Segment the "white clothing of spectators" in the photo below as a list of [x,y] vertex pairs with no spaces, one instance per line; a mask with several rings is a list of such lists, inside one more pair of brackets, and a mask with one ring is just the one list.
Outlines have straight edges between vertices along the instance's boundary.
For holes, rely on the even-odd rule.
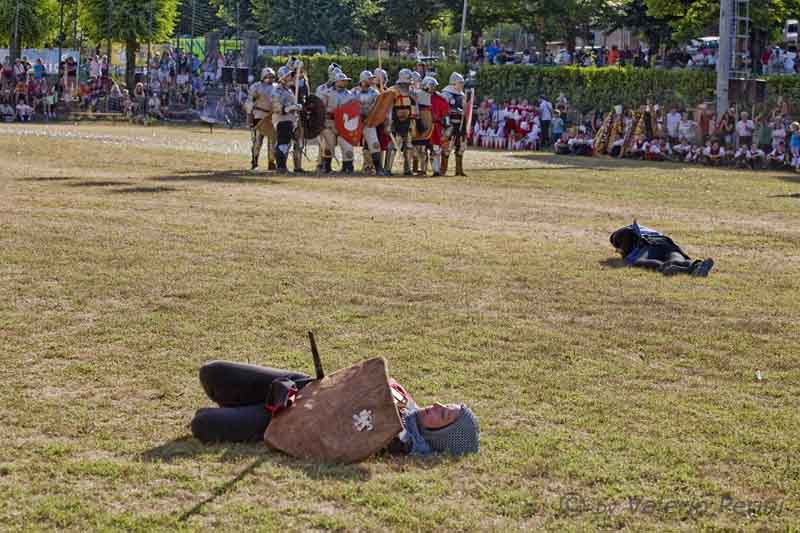
[[679,137],[679,127],[681,120],[681,113],[675,111],[667,114],[666,121],[666,126],[667,132],[669,137]]

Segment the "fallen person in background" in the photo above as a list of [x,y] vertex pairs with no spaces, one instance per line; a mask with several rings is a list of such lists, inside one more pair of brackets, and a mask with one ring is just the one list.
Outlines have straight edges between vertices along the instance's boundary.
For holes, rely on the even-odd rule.
[[[305,374],[254,365],[214,360],[202,366],[199,373],[200,381],[208,397],[220,406],[199,409],[191,423],[193,436],[204,443],[221,442],[254,442],[263,440],[273,417],[280,413],[291,411],[295,396],[301,397],[303,388],[316,381]],[[408,392],[399,384],[390,378],[388,383],[397,413],[402,423],[401,430],[387,447],[389,452],[421,456],[439,453],[461,454],[479,452],[479,422],[469,408],[462,404],[435,404],[419,408]],[[311,434],[318,428],[304,426],[314,425],[306,421],[296,431]],[[310,405],[294,408],[293,415],[301,417]],[[349,405],[336,406],[336,411],[347,411]],[[355,396],[348,390],[341,396]],[[382,380],[386,381],[385,369]]]
[[665,275],[672,275],[684,273],[697,277],[707,277],[714,265],[713,259],[693,260],[670,238],[654,230],[641,226],[636,222],[630,225],[619,229],[610,235],[610,242],[623,258],[626,264],[631,266],[655,270]]

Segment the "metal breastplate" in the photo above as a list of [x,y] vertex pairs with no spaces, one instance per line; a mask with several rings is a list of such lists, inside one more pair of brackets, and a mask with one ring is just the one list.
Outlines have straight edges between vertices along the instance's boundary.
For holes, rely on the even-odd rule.
[[271,84],[266,84],[260,81],[254,88],[254,105],[258,110],[267,112],[271,110],[271,105],[274,88]]
[[366,90],[367,91],[362,90],[358,92],[358,96],[361,107],[361,112],[362,116],[366,116],[379,93],[373,88]]

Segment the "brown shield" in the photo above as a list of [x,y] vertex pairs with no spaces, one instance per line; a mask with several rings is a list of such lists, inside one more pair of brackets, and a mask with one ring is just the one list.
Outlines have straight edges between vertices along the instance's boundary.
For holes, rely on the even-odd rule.
[[433,129],[434,124],[431,110],[430,108],[420,109],[416,133],[414,140],[426,140],[430,139]]
[[267,428],[265,440],[270,446],[295,457],[335,463],[351,463],[363,460],[386,447],[403,429],[389,385],[385,358],[374,358],[337,372],[309,384],[299,392],[292,406],[276,415]]
[[301,116],[304,136],[307,139],[313,139],[319,136],[324,128],[326,111],[324,102],[315,95],[309,95],[305,102],[303,112]]
[[372,128],[380,125],[384,123],[388,113],[393,106],[397,94],[396,90],[390,88],[379,95],[376,99],[367,117],[364,122],[364,126]]

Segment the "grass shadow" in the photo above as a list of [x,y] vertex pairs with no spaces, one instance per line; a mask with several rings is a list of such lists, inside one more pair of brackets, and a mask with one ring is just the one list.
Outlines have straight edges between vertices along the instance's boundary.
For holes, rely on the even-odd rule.
[[52,176],[50,177],[36,177],[18,178],[17,181],[30,182],[40,182],[61,181],[65,181],[73,179],[77,179],[73,177],[57,176]]
[[783,194],[771,195],[768,197],[773,198],[791,198],[800,199],[800,193],[793,193],[789,194]]
[[80,182],[67,184],[67,186],[72,187],[105,187],[114,186],[126,185],[130,184],[125,182],[119,181],[84,181]]
[[534,152],[525,154],[511,154],[510,157],[530,161],[539,161],[551,165],[559,165],[560,169],[589,169],[593,170],[629,168],[654,169],[674,168],[685,165],[679,162],[667,161],[655,161],[613,158],[609,156],[584,156],[558,155],[551,153]]
[[151,193],[172,192],[180,190],[172,187],[158,186],[149,187],[143,186],[138,187],[132,187],[117,189],[112,190],[111,192],[120,194],[129,193]]
[[602,267],[618,269],[619,268],[624,268],[628,266],[622,258],[616,257],[610,257],[612,258],[607,258],[598,262]]
[[226,170],[224,171],[209,171],[205,172],[181,171],[173,175],[150,178],[151,180],[169,182],[194,181],[216,183],[245,183],[257,185],[276,185],[283,182],[263,174],[253,174],[249,171],[245,170]]

